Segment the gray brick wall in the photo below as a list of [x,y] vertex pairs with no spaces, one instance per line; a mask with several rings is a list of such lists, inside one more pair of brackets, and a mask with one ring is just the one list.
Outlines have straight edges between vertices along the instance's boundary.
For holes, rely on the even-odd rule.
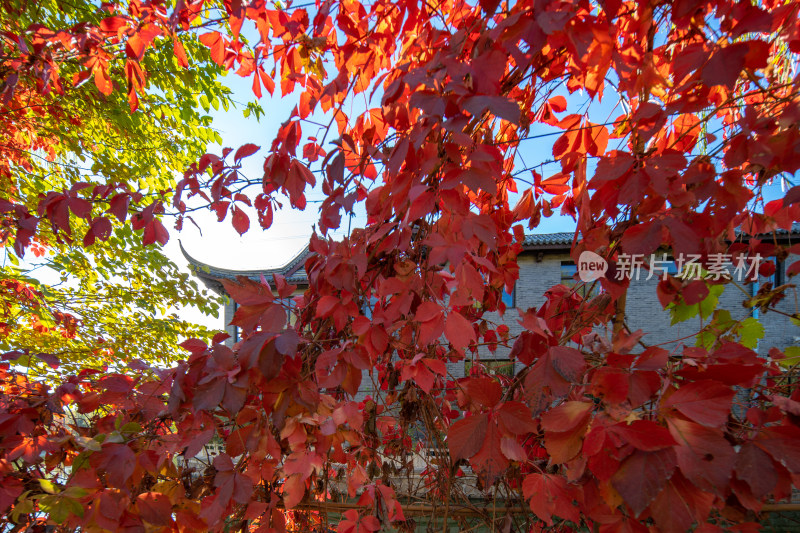
[[[643,270],[640,279],[631,281],[626,307],[626,321],[633,331],[640,329],[647,333],[642,341],[649,345],[658,344],[669,350],[680,351],[681,346],[694,346],[696,339],[693,335],[707,322],[698,317],[672,325],[670,311],[662,309],[657,297],[656,289],[658,282],[655,275],[651,280],[646,280],[647,271]],[[760,313],[744,307],[743,303],[750,295],[751,287],[740,285],[747,293],[742,292],[735,284],[727,284],[719,300],[718,309],[727,309],[735,320],[740,320],[755,315],[765,329],[765,335],[757,347],[760,354],[765,355],[772,346],[782,349],[794,345],[800,345],[800,328],[792,323],[790,318],[775,312]],[[519,257],[520,277],[516,286],[516,308],[524,310],[541,305],[544,301],[544,293],[551,287],[561,282],[561,261],[572,261],[568,253],[545,253],[538,262],[537,255],[529,253]],[[487,314],[487,319],[505,323],[513,335],[523,330],[518,323],[518,309],[509,309],[502,319],[496,314]],[[796,296],[794,289],[790,288],[786,293],[786,297],[778,306],[779,310],[790,315],[798,312],[797,303],[800,297]],[[501,348],[496,355],[482,349],[479,354],[482,359],[504,358],[508,357],[508,350]],[[463,375],[463,363],[447,365],[453,375]],[[783,270],[797,260],[800,256],[790,256],[783,264]],[[795,280],[784,277],[783,283],[790,283]],[[762,278],[760,283],[767,282],[768,278]]]
[[[658,344],[669,350],[679,350],[682,345],[694,346],[695,338],[684,338],[697,332],[702,327],[702,320],[698,317],[674,325],[670,325],[670,312],[662,309],[656,294],[657,278],[646,280],[646,270],[640,280],[632,280],[628,295],[626,311],[627,324],[633,330],[641,329],[648,334],[641,340],[649,345]],[[568,253],[549,253],[540,255],[536,253],[524,253],[518,259],[521,274],[515,289],[515,308],[506,311],[504,318],[495,313],[485,315],[488,320],[508,325],[512,336],[517,334],[523,329],[518,323],[518,309],[526,310],[540,306],[544,301],[544,293],[553,286],[561,282],[561,262],[572,260]],[[765,355],[770,347],[776,346],[782,349],[794,345],[800,345],[800,341],[795,341],[800,335],[800,328],[791,323],[790,318],[775,312],[760,313],[759,319],[765,330],[765,336],[759,345],[759,352]],[[754,311],[743,307],[742,303],[748,296],[732,284],[728,284],[720,299],[718,308],[728,309],[734,319],[741,319],[751,315]],[[798,312],[798,297],[790,287],[786,298],[778,305],[779,310],[790,315]],[[494,355],[487,349],[481,349],[479,355],[481,359],[506,359],[510,350],[500,347]],[[464,377],[464,362],[447,363],[448,372],[455,377]],[[235,309],[233,301],[228,297],[224,310],[225,325],[229,324]],[[800,258],[800,256],[790,256],[783,264],[784,269]],[[364,375],[362,389],[369,383],[369,375]],[[228,332],[234,337],[233,327],[227,326]],[[794,281],[784,276],[784,283]],[[522,367],[517,362],[517,371]],[[233,337],[228,343],[234,343]]]

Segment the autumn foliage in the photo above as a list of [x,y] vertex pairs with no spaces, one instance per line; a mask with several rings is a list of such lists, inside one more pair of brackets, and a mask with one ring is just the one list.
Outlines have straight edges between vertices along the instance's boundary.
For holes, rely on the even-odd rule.
[[[800,394],[780,347],[747,348],[735,327],[720,328],[710,344],[654,346],[624,323],[628,281],[601,278],[590,292],[557,284],[537,309],[506,310],[500,295],[517,280],[524,235],[557,210],[578,222],[572,257],[590,249],[611,261],[622,253],[726,254],[786,257],[800,251],[769,237],[800,219],[800,188],[777,189],[800,169],[799,2],[702,1],[406,2],[342,0],[281,7],[260,0],[212,5],[225,15],[211,20],[205,2],[180,0],[175,6],[137,1],[102,5],[107,14],[98,24],[66,29],[31,27],[17,35],[2,34],[2,119],[22,129],[4,110],[23,94],[35,99],[89,80],[99,99],[121,90],[134,114],[148,78],[139,61],[158,43],[195,31],[214,63],[252,81],[254,95],[292,95],[298,102],[272,142],[204,154],[167,193],[180,225],[199,201],[242,232],[271,225],[281,203],[303,210],[314,187],[325,193],[306,265],[310,287],[291,303],[294,287],[281,278],[227,283],[245,339],[235,345],[186,340],[187,359],[168,369],[134,361],[128,372],[86,370],[50,383],[29,379],[12,361],[0,369],[0,510],[10,531],[46,522],[66,531],[284,531],[331,527],[343,533],[391,528],[412,531],[421,508],[433,527],[486,525],[499,531],[714,532],[756,530],[765,507],[787,499],[800,482]],[[8,201],[1,205],[10,246],[21,256],[41,231],[68,235],[78,247],[106,238],[111,217],[132,224],[146,244],[166,241],[161,200],[142,205],[136,191],[112,184],[80,183],[42,195],[37,211]],[[686,281],[672,276],[659,283],[652,306],[698,303],[726,280]],[[453,379],[446,364],[499,351],[509,353],[518,370],[511,377],[487,375],[478,364],[467,378]],[[264,171],[256,192],[243,187],[242,160],[262,156]],[[749,304],[768,312],[794,286],[764,287]],[[365,212],[369,223],[337,241],[327,235],[354,211]],[[61,49],[84,66],[73,80],[57,76]],[[107,55],[125,55],[124,87],[110,82]],[[546,157],[525,148],[551,136],[555,141]],[[173,56],[184,67],[193,68],[177,39]],[[210,460],[203,447],[221,441],[225,451]],[[503,314],[523,326],[518,336],[503,324]],[[84,235],[70,235],[71,221],[85,220]]]

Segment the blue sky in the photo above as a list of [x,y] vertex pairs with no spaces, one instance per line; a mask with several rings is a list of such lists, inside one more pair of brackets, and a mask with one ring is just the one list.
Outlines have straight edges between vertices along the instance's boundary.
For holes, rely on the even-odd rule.
[[[248,269],[267,268],[284,264],[306,245],[318,216],[318,207],[323,195],[318,188],[307,195],[308,207],[302,212],[286,207],[275,214],[273,226],[267,230],[262,230],[251,215],[251,230],[241,237],[234,231],[228,219],[221,223],[216,222],[216,216],[209,212],[201,212],[194,215],[195,220],[202,230],[202,234],[192,223],[185,223],[182,232],[172,231],[171,241],[167,248],[168,255],[180,264],[185,263],[176,244],[179,238],[190,254],[202,261],[219,267]],[[266,113],[259,119],[243,116],[244,103],[254,98],[250,87],[251,78],[242,79],[232,73],[221,81],[233,90],[233,99],[242,104],[228,110],[212,110],[213,126],[219,130],[225,146],[235,148],[246,143],[254,143],[262,147],[258,153],[244,160],[244,174],[251,178],[260,178],[263,160],[281,123],[288,118],[296,102],[294,97],[281,98],[278,89],[272,98],[267,94],[259,101]],[[555,135],[526,142],[521,152],[525,162],[530,166],[551,158],[552,143],[559,137]],[[571,218],[554,216],[543,220],[537,231],[544,233],[571,230],[575,227]],[[364,226],[367,218],[357,214],[352,220],[352,227]],[[331,233],[334,238],[343,236],[347,229],[347,220],[343,218],[341,230]],[[316,134],[314,125],[303,124],[304,137]],[[558,165],[550,165],[545,168],[545,177],[558,169]],[[220,153],[220,146],[209,146],[209,152]],[[544,125],[545,130],[533,133],[560,131]],[[520,191],[527,187],[524,183],[519,183]],[[526,180],[530,180],[530,174],[520,176]],[[576,100],[581,96],[573,95]]]
[[[178,246],[179,240],[189,254],[202,262],[218,267],[238,269],[254,269],[275,267],[286,263],[306,245],[318,218],[318,208],[323,196],[318,187],[307,195],[308,203],[305,212],[292,209],[286,201],[283,209],[275,213],[274,222],[270,229],[264,231],[257,223],[255,216],[251,216],[250,231],[241,236],[232,228],[229,218],[219,224],[214,213],[206,211],[196,212],[193,216],[201,231],[189,222],[184,223],[184,228],[180,233],[171,228],[171,238],[165,249],[166,254],[178,265],[185,269],[187,263]],[[243,171],[248,178],[259,178],[262,174],[263,161],[281,123],[287,119],[296,103],[295,97],[281,98],[278,88],[271,98],[266,92],[259,102],[265,112],[258,121],[253,115],[245,118],[243,114],[247,102],[254,99],[251,89],[251,78],[242,78],[230,73],[221,82],[233,90],[232,99],[240,104],[228,109],[211,110],[213,125],[220,133],[225,147],[235,148],[246,143],[254,143],[262,147],[259,152],[244,160]],[[525,163],[532,165],[551,158],[551,145],[558,137],[554,135],[528,142],[522,153]],[[548,219],[543,219],[537,231],[543,233],[573,230],[575,226],[571,218],[554,215]],[[183,309],[181,317],[213,327],[223,327],[221,318],[207,317],[191,309]],[[342,227],[330,235],[335,238],[344,237],[348,227],[347,220],[343,216]],[[367,217],[358,213],[351,220],[352,227],[363,227]],[[303,124],[304,137],[315,134],[314,125]],[[221,146],[209,146],[209,152],[220,154]],[[557,170],[557,165],[548,165],[546,176]],[[520,192],[528,186],[523,183],[519,183]]]
[[[241,236],[233,230],[229,218],[218,224],[215,215],[207,211],[196,212],[194,218],[202,233],[191,223],[185,223],[183,232],[171,231],[171,239],[165,250],[168,256],[184,268],[186,262],[179,250],[178,239],[192,256],[201,261],[219,267],[237,269],[256,269],[280,266],[296,255],[307,243],[318,217],[318,206],[323,197],[319,187],[307,194],[308,206],[304,212],[289,208],[287,200],[283,209],[275,213],[273,226],[267,230],[261,229],[252,210],[250,231]],[[230,72],[221,81],[232,90],[232,99],[240,104],[227,110],[212,110],[213,125],[220,133],[225,147],[235,148],[246,143],[254,143],[262,147],[259,152],[244,160],[243,173],[249,178],[261,178],[264,158],[281,123],[288,119],[297,99],[292,96],[281,99],[279,85],[271,98],[267,92],[259,102],[265,112],[258,121],[254,116],[243,117],[247,102],[255,100],[251,89],[252,77],[242,78]],[[550,135],[523,142],[517,162],[518,168],[531,167],[552,158],[552,146],[559,135]],[[589,119],[596,123],[605,123],[618,117],[623,111],[611,86],[607,86],[604,100],[591,102],[589,109]],[[535,233],[546,233],[575,230],[573,219],[556,215],[542,220]],[[568,95],[563,86],[554,93],[567,97],[569,113],[581,113],[587,110],[588,99],[586,94],[580,91]],[[534,135],[561,131],[552,127],[537,123],[529,134]],[[187,317],[215,327],[221,327],[221,319],[194,318],[194,313],[188,311]],[[776,183],[765,191],[768,200],[782,196],[781,185]],[[311,135],[322,136],[314,125],[303,123],[303,139]],[[545,178],[560,170],[559,165],[550,164],[539,170]],[[340,230],[330,233],[333,238],[342,238],[348,230],[348,222],[344,217]],[[357,213],[351,220],[352,227],[364,226],[366,217]],[[617,148],[620,140],[610,139],[608,150]],[[326,118],[312,115],[311,119],[323,123],[329,122]],[[221,146],[210,146],[209,152],[220,154]],[[521,182],[518,185],[521,192],[529,186]],[[530,173],[524,173],[521,178],[530,181]],[[379,105],[377,95],[370,107]],[[593,168],[588,168],[589,175],[593,174]],[[356,109],[349,113],[354,117]]]

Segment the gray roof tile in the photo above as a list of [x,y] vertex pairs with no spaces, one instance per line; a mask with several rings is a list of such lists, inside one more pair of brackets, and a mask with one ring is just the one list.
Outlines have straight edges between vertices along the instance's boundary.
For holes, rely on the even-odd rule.
[[[190,256],[181,245],[181,250],[184,256],[189,262],[191,270],[208,286],[218,292],[222,292],[221,280],[226,279],[234,280],[238,276],[245,276],[252,279],[260,279],[262,274],[269,283],[273,283],[272,274],[283,274],[289,283],[303,285],[307,284],[307,275],[303,265],[309,254],[308,245],[285,265],[271,269],[241,270],[218,268],[201,262]],[[528,251],[543,250],[569,250],[575,237],[575,232],[560,232],[556,233],[536,234],[526,235],[523,244],[523,248]],[[775,231],[775,235],[781,235],[800,234],[800,223],[794,223],[791,230],[779,229]],[[767,237],[766,233],[762,238]]]

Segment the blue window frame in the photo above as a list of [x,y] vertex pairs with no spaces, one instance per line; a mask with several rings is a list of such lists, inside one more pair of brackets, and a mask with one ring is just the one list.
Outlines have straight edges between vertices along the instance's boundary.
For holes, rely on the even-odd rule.
[[506,308],[512,308],[516,307],[516,283],[509,293],[505,288],[501,296],[501,300],[506,306]]

